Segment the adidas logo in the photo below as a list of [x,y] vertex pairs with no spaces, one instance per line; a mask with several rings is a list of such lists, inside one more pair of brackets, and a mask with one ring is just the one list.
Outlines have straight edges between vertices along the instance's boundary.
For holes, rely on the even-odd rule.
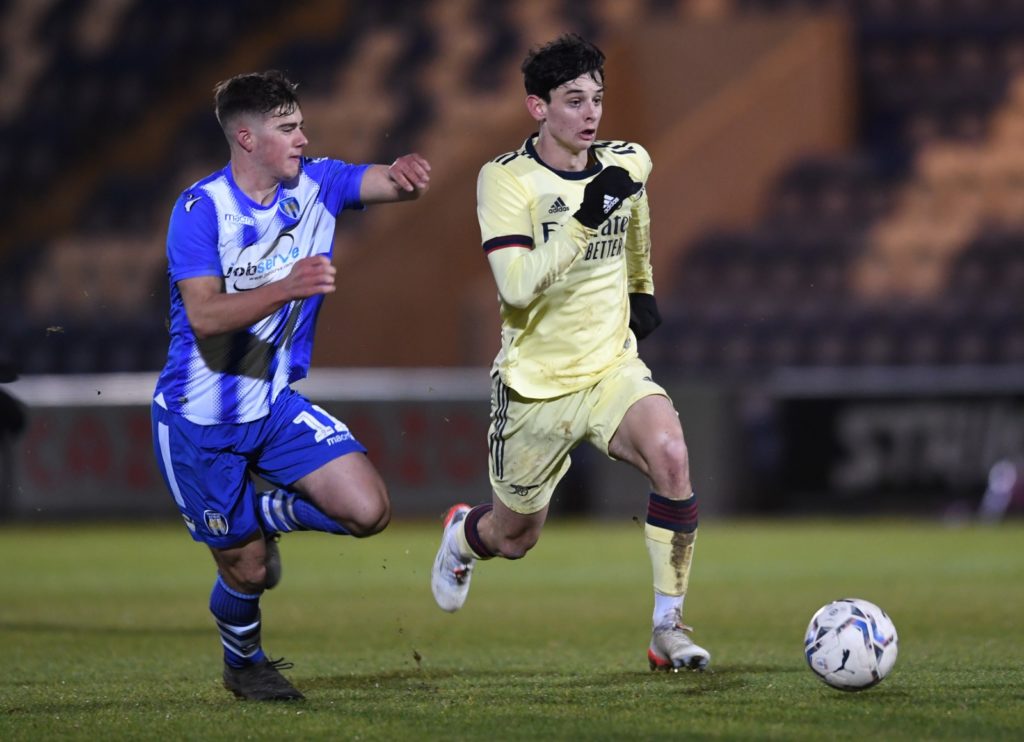
[[569,211],[569,209],[561,197],[557,197],[555,201],[549,209],[548,212],[550,214],[555,214]]
[[605,195],[603,203],[603,210],[605,214],[609,213],[620,203],[621,199],[615,196],[609,195]]

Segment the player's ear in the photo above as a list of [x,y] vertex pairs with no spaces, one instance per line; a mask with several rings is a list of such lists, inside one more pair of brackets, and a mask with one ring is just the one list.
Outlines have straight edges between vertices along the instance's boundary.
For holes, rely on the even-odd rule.
[[534,95],[528,95],[526,99],[526,107],[532,118],[539,123],[544,121],[547,116],[547,111],[548,103],[541,97]]
[[234,133],[234,141],[245,151],[251,153],[255,146],[255,136],[253,130],[248,126],[243,123],[236,126]]

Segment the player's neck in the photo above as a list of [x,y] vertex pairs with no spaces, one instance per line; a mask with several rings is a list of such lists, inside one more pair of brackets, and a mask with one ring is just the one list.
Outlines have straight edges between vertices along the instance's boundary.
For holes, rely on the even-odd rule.
[[271,202],[276,194],[280,185],[278,180],[258,170],[232,159],[231,166],[232,176],[237,186],[242,192],[256,203],[265,206]]
[[589,149],[575,151],[566,147],[552,136],[546,135],[542,130],[536,139],[535,150],[546,165],[557,170],[569,172],[580,172],[587,168],[589,161]]

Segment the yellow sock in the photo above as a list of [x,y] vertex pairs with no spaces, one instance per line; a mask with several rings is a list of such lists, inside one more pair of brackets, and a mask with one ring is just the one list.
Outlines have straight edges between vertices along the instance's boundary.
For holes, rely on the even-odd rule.
[[652,565],[655,590],[664,595],[678,596],[685,595],[688,584],[695,540],[697,533],[696,528],[691,532],[678,532],[645,523],[645,541]]

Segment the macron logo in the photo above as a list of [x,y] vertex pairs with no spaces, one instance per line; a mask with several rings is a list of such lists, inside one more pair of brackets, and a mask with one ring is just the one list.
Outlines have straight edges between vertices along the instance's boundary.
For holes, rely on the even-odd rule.
[[555,201],[549,209],[547,214],[555,214],[569,211],[569,209],[561,197],[557,197]]
[[203,197],[200,195],[189,195],[186,199],[184,205],[185,213],[189,213],[196,202]]
[[224,221],[236,224],[240,224],[250,226],[256,226],[256,222],[253,217],[235,214],[224,213]]
[[610,213],[621,201],[621,199],[615,196],[605,194],[603,202],[603,210],[605,214]]

